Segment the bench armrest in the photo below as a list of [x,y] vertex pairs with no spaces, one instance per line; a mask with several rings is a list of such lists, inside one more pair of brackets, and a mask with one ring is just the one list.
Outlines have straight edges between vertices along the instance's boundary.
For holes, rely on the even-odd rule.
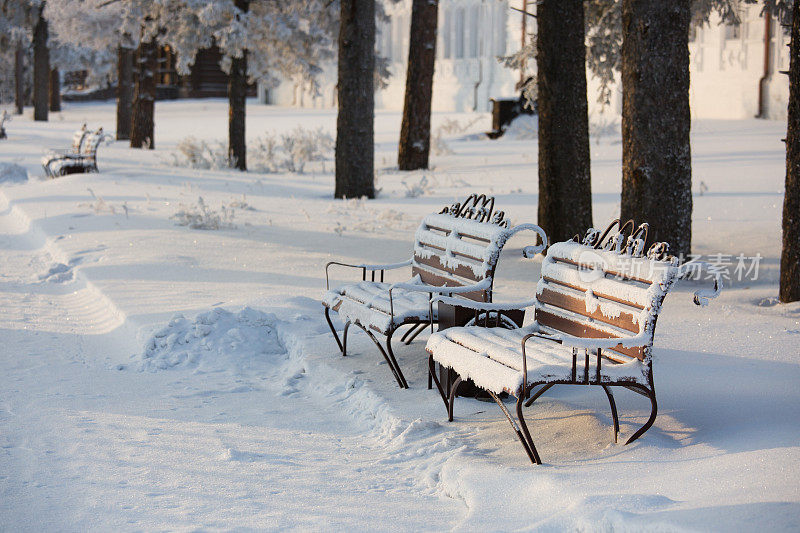
[[522,253],[524,258],[532,258],[537,254],[547,248],[548,244],[548,239],[546,234],[542,228],[537,225],[529,223],[525,223],[514,227],[508,234],[509,238],[520,231],[527,230],[531,230],[538,234],[542,242],[538,245],[524,247]]
[[431,300],[432,305],[439,302],[454,306],[482,311],[504,311],[524,309],[535,305],[536,299],[522,302],[503,302],[499,303],[491,302],[481,302],[460,298],[456,298],[445,296],[437,296]]
[[723,287],[721,272],[715,270],[713,272],[708,269],[709,263],[702,261],[692,260],[680,266],[677,277],[680,279],[685,279],[691,277],[692,275],[699,274],[704,267],[708,273],[714,276],[714,285],[713,289],[700,289],[694,292],[693,301],[696,305],[703,307],[707,306],[710,299],[714,299],[720,294]]
[[362,280],[366,281],[366,272],[368,271],[372,272],[381,271],[381,281],[383,281],[383,272],[387,270],[391,270],[400,268],[411,265],[412,260],[407,260],[402,262],[389,264],[351,264],[334,261],[327,262],[325,269],[326,277],[326,290],[329,290],[329,266],[339,266],[362,270]]
[[620,345],[626,348],[642,347],[649,345],[649,339],[643,334],[638,334],[634,336],[618,338],[590,338],[578,337],[563,333],[547,334],[540,332],[534,332],[525,336],[522,340],[523,348],[527,340],[532,337],[537,337],[575,348],[592,349],[610,349]]
[[390,314],[394,319],[393,306],[393,289],[401,289],[419,292],[428,292],[431,296],[428,306],[432,307],[433,294],[437,294],[441,295],[446,294],[454,294],[465,293],[491,289],[492,282],[492,278],[485,278],[478,283],[471,285],[453,287],[429,285],[422,283],[412,283],[402,282],[393,284],[389,289],[390,309]]

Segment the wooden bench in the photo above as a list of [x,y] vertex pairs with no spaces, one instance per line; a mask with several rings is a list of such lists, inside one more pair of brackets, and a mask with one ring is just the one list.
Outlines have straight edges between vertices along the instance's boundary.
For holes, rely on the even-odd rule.
[[[501,251],[508,238],[520,231],[528,229],[537,232],[542,239],[543,245],[526,247],[523,252],[527,256],[536,255],[547,243],[545,233],[535,224],[522,224],[511,228],[503,212],[494,210],[494,198],[474,194],[462,203],[457,203],[425,218],[416,232],[413,257],[401,263],[378,265],[329,262],[326,266],[326,293],[322,300],[326,319],[342,354],[346,355],[347,332],[350,326],[355,325],[364,331],[378,348],[401,388],[408,388],[408,384],[395,358],[391,344],[393,333],[403,326],[412,325],[400,340],[408,345],[428,324],[437,322],[437,311],[431,304],[432,295],[457,295],[471,300],[483,302],[491,302],[495,268]],[[361,281],[348,283],[330,290],[329,270],[333,265],[361,270]],[[391,284],[384,281],[385,272],[410,266],[412,278],[405,282]],[[330,311],[336,312],[345,324],[341,341],[330,319]],[[385,348],[374,335],[385,335]]]
[[61,151],[52,150],[42,158],[42,165],[47,176],[52,178],[69,174],[78,173],[98,172],[96,156],[99,145],[109,137],[101,128],[94,132],[87,131],[85,125],[73,135],[73,146],[69,149]]
[[[440,297],[441,301],[473,309],[477,318],[523,307],[535,307],[534,323],[516,330],[474,326],[448,329],[432,335],[426,345],[431,370],[435,362],[458,373],[459,377],[446,392],[437,378],[433,376],[452,422],[455,391],[461,379],[469,379],[488,392],[504,412],[533,463],[541,463],[523,416],[523,410],[556,384],[601,386],[610,402],[616,443],[619,427],[616,405],[610,387],[622,387],[647,397],[651,403],[651,413],[646,423],[626,441],[632,443],[651,427],[657,415],[657,404],[653,378],[652,359],[653,335],[662,302],[681,272],[676,258],[667,255],[668,245],[656,242],[643,254],[648,225],[644,223],[635,230],[631,220],[614,234],[613,229],[620,227],[617,219],[602,234],[592,228],[583,239],[553,244],[547,252],[535,300],[514,304],[481,304]],[[702,306],[722,288],[717,278],[714,291],[702,290],[695,293],[695,303]],[[503,391],[516,397],[516,421],[498,397]]]

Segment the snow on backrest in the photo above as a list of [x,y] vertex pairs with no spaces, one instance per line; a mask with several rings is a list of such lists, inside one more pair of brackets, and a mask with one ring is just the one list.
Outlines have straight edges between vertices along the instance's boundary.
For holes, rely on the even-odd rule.
[[100,143],[102,142],[105,136],[103,132],[102,128],[94,132],[87,134],[83,144],[81,155],[88,156],[94,156]]
[[[508,223],[504,221],[502,212],[492,215],[493,199],[474,195],[462,204],[455,204],[441,213],[428,215],[423,221],[415,235],[414,257],[412,261],[412,272],[420,277],[423,282],[438,286],[461,286],[475,283],[493,275],[500,252],[509,234]],[[479,301],[490,299],[489,291],[478,291],[460,295]]]
[[87,135],[86,125],[84,124],[81,129],[75,131],[73,138],[73,149],[76,153],[80,153],[83,146],[83,143]]
[[537,286],[536,322],[569,335],[593,338],[610,338],[642,336],[645,346],[634,348],[617,347],[604,353],[610,357],[622,362],[630,356],[642,360],[649,355],[656,319],[664,297],[674,282],[677,274],[677,262],[670,258],[663,259],[659,257],[665,248],[661,247],[649,257],[641,257],[641,246],[621,246],[622,239],[616,234],[610,238],[616,245],[598,247],[572,241],[556,243],[550,247],[542,267],[542,276]]

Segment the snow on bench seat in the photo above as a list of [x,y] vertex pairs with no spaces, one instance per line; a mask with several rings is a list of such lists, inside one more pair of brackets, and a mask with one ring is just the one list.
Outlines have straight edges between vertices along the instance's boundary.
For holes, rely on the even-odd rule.
[[[393,289],[392,302],[390,306],[389,291],[393,284],[364,281],[346,284],[326,292],[322,299],[323,305],[338,313],[343,321],[354,323],[386,335],[399,323],[415,320],[425,320],[430,314],[430,293],[420,292],[399,288]],[[409,281],[410,284],[418,284],[418,277]],[[394,312],[394,321],[391,314],[392,304]]]
[[[514,395],[518,394],[523,384],[522,365],[522,339],[528,334],[541,331],[538,327],[533,326],[512,330],[501,328],[487,328],[470,326],[449,329],[433,334],[427,343],[427,350],[435,354],[434,359],[442,366],[451,368],[463,378],[470,379],[479,387],[498,394],[504,392]],[[559,344],[549,340],[534,337],[527,341],[526,346],[528,381],[545,383],[571,380],[573,348],[565,344]],[[601,366],[600,382],[611,382],[623,379],[645,384],[646,378],[642,362],[637,359],[632,359],[624,364],[614,364],[610,361]],[[596,376],[595,358],[590,358],[590,374]]]

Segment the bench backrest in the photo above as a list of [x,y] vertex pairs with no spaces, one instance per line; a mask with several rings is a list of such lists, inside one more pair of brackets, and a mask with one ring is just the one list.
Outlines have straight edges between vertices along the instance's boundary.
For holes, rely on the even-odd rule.
[[96,157],[96,153],[99,145],[104,139],[105,135],[102,127],[95,132],[88,133],[85,137],[80,154],[85,157],[92,158]]
[[[499,254],[508,237],[514,233],[503,213],[494,211],[494,198],[474,194],[462,203],[456,203],[437,214],[428,215],[417,230],[415,237],[414,256],[412,260],[412,274],[419,275],[423,282],[431,285],[455,287],[474,284],[487,278],[493,278]],[[477,301],[491,301],[491,283],[488,289],[458,295]]]
[[633,222],[629,221],[616,234],[610,231],[620,223],[617,219],[601,234],[592,228],[580,243],[576,240],[552,244],[542,267],[542,276],[537,286],[536,322],[557,331],[582,338],[620,338],[640,335],[643,347],[631,348],[620,345],[602,352],[616,362],[625,362],[635,358],[649,363],[655,324],[663,299],[675,282],[678,272],[677,260],[666,255],[667,247],[666,243],[656,243],[643,253],[647,235],[647,224],[643,224],[633,232]]
[[89,132],[87,131],[86,124],[83,124],[79,130],[76,130],[73,136],[73,143],[72,147],[75,153],[81,154],[82,150],[84,141],[87,136]]

